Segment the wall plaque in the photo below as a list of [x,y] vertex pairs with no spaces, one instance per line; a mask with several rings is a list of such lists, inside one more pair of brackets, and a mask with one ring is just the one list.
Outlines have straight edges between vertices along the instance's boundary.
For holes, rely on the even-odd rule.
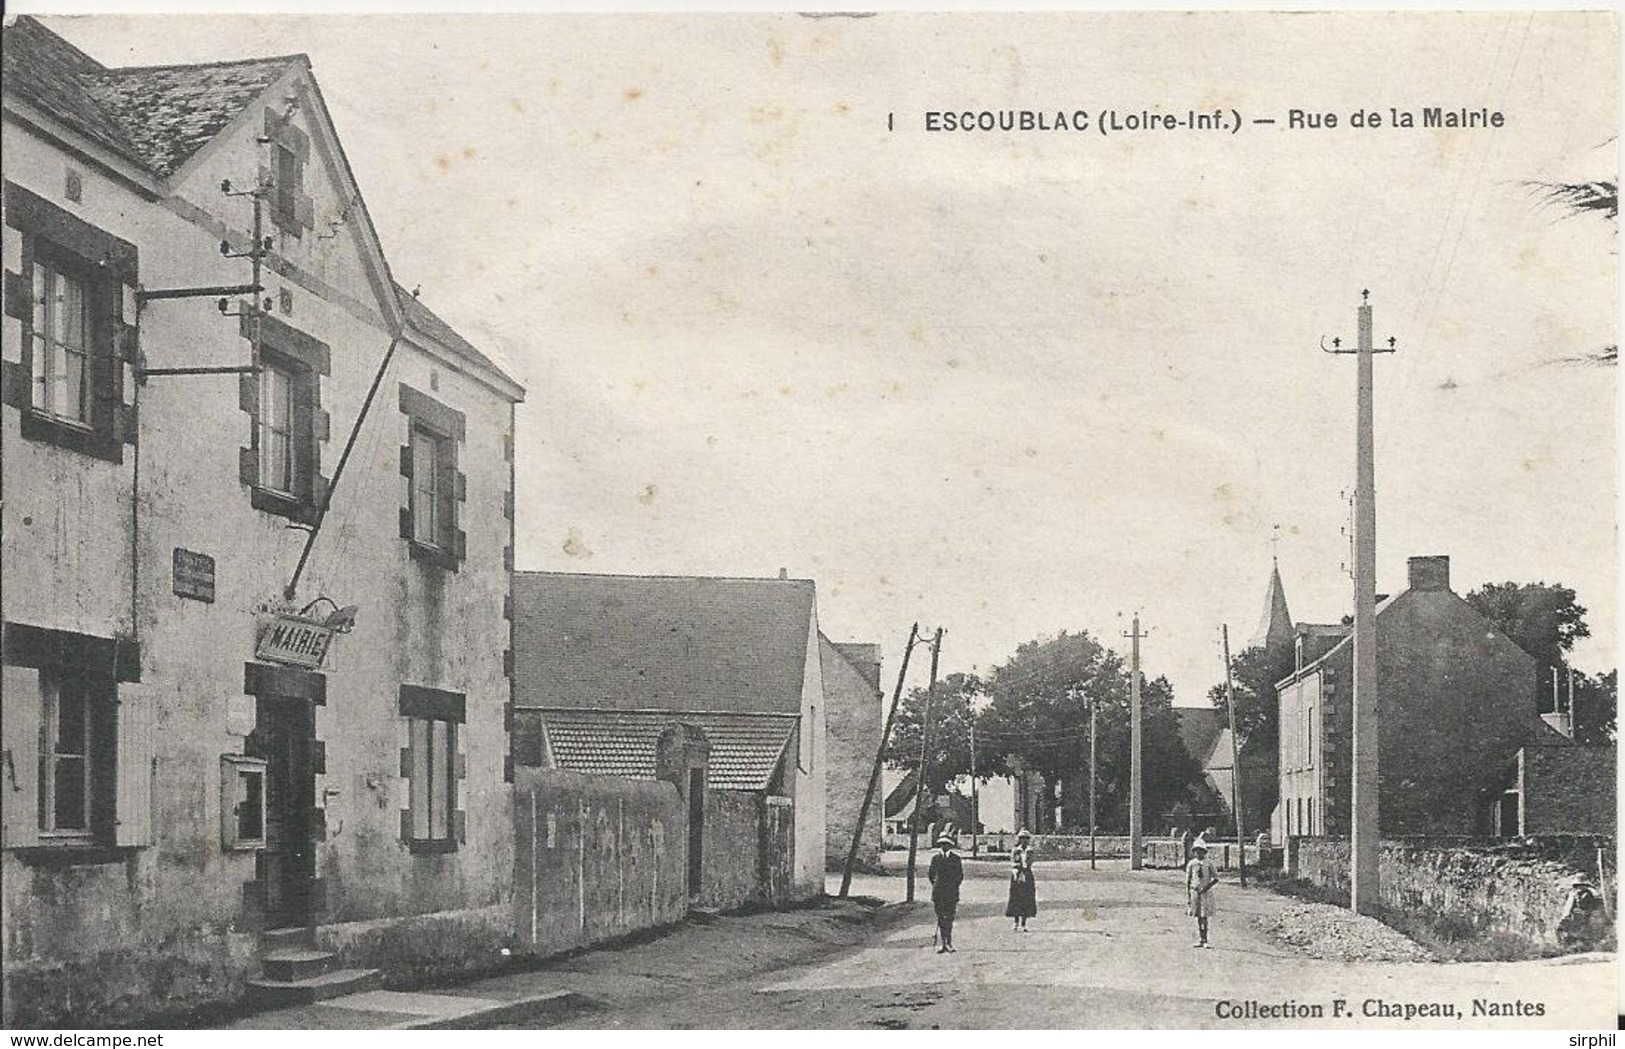
[[215,599],[215,559],[211,556],[176,547],[173,551],[172,570],[172,588],[175,595],[212,604]]

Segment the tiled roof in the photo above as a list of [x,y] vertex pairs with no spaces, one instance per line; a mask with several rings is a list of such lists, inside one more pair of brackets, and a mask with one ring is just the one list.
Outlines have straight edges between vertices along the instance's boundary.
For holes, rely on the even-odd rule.
[[809,580],[623,576],[520,572],[514,576],[515,703],[522,707],[800,713],[805,670],[813,642],[814,584]]
[[309,62],[303,55],[193,65],[111,69],[89,57],[33,18],[23,16],[4,32],[4,88],[128,161],[161,177],[169,175],[218,133],[292,64]]
[[541,710],[554,763],[565,770],[626,778],[655,779],[655,745],[662,731],[675,722],[700,728],[709,742],[708,784],[718,789],[751,791],[767,789],[799,718],[792,714],[651,710],[645,711],[548,708]]

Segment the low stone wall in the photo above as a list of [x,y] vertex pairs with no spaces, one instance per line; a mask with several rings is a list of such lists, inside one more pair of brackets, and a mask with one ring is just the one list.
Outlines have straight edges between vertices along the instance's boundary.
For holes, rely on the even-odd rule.
[[[1039,835],[1032,838],[1035,861],[1088,859],[1090,855],[1090,838],[1086,835]],[[1184,863],[1181,841],[1146,837],[1141,840],[1142,865],[1157,868],[1181,868]],[[1130,855],[1130,838],[1126,836],[1100,836],[1094,840],[1094,855],[1099,859],[1127,859]],[[1215,841],[1210,849],[1209,857],[1221,869],[1231,869],[1242,859],[1237,844]],[[979,841],[982,854],[1006,852],[1015,842],[1012,835],[983,835]],[[1255,846],[1246,846],[1246,863],[1251,867],[1258,865],[1260,853]],[[960,843],[962,850],[969,850],[970,841],[962,836]]]
[[684,920],[688,912],[686,810],[675,786],[668,782],[623,779],[530,768],[520,770],[514,788],[515,873],[512,941],[521,953],[548,955]]
[[[1444,939],[1497,939],[1533,954],[1552,954],[1570,947],[1558,934],[1576,873],[1585,875],[1597,885],[1596,847],[1602,845],[1606,863],[1613,860],[1614,847],[1610,839],[1555,837],[1517,840],[1442,838],[1395,839],[1382,842],[1379,860],[1379,904],[1390,921],[1419,921]],[[1349,890],[1349,845],[1346,840],[1294,839],[1288,845],[1287,875],[1321,886],[1346,900]],[[1610,869],[1605,892],[1612,889],[1613,873]]]
[[794,810],[788,799],[775,798],[754,792],[708,791],[705,799],[700,890],[696,901],[700,906],[723,911],[776,906],[789,902],[793,883]]

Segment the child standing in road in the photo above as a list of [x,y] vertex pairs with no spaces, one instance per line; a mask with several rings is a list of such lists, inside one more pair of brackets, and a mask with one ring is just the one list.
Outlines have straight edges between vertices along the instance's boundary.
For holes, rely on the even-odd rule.
[[1193,946],[1200,948],[1209,948],[1208,937],[1208,923],[1214,909],[1214,889],[1219,880],[1215,866],[1207,859],[1207,846],[1203,837],[1198,837],[1191,845],[1192,857],[1186,867],[1189,915],[1196,917],[1199,939]]

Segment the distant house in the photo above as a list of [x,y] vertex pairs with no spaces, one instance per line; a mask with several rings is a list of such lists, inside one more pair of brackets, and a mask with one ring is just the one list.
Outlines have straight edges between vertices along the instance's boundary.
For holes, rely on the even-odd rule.
[[[756,794],[760,818],[782,823],[785,807],[794,813],[789,856],[756,856],[757,838],[716,846],[741,853],[733,861],[764,870],[760,893],[777,897],[764,872],[788,865],[788,897],[805,899],[822,893],[826,850],[826,713],[814,584],[810,580],[627,576],[521,572],[515,575],[515,762],[599,775],[654,780],[658,739],[671,726],[685,726],[709,745],[708,790]],[[724,839],[702,836],[690,844],[707,850]]]
[[[1381,709],[1379,744],[1381,833],[1388,835],[1488,833],[1492,814],[1487,792],[1502,796],[1503,777],[1525,748],[1562,738],[1541,721],[1537,714],[1535,661],[1450,588],[1448,557],[1411,557],[1407,590],[1379,602],[1376,613],[1377,682]],[[1353,642],[1347,627],[1305,626],[1296,633],[1299,663],[1293,674],[1279,682],[1279,803],[1271,823],[1274,835],[1347,836],[1350,824]]]
[[[883,697],[880,684],[881,658],[879,645],[832,642],[820,632],[819,647],[824,695],[826,763],[826,865],[831,869],[843,869],[851,846],[859,812],[875,775],[875,760],[883,725]],[[882,842],[882,802],[877,779],[858,843],[857,862],[868,867],[877,863]]]

